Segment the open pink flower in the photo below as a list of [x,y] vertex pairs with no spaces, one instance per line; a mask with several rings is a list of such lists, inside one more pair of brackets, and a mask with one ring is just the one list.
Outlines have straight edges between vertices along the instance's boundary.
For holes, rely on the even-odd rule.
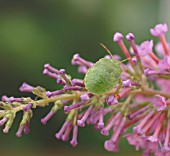
[[139,55],[141,56],[145,56],[149,54],[151,51],[152,53],[153,44],[153,40],[149,41],[146,41],[142,42],[139,48]]
[[167,25],[166,23],[162,24],[157,24],[154,28],[150,29],[150,33],[154,36],[157,36],[158,37],[165,34],[168,30]]
[[159,60],[158,65],[159,69],[162,71],[169,70],[170,68],[170,57],[168,56],[163,56],[165,57],[161,60]]
[[152,103],[154,107],[155,107],[157,111],[160,111],[166,109],[167,105],[166,106],[166,101],[165,97],[161,96],[158,94],[154,96],[152,100]]

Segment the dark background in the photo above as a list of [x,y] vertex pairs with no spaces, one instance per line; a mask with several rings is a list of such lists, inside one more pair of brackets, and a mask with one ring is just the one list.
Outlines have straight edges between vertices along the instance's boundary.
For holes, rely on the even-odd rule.
[[[81,56],[91,61],[95,61],[107,54],[99,45],[100,42],[104,43],[113,53],[118,53],[123,56],[120,51],[118,46],[112,41],[113,34],[117,31],[121,32],[125,35],[129,32],[135,33],[136,38],[136,42],[139,43],[145,40],[150,40],[151,36],[149,33],[149,29],[159,22],[166,22],[162,17],[160,20],[162,2],[158,0],[127,0],[106,0],[67,0],[63,1],[55,0],[0,0],[0,88],[0,95],[17,96],[27,96],[27,94],[22,94],[17,90],[23,81],[28,82],[33,85],[39,85],[44,87],[48,90],[54,90],[58,88],[54,80],[42,75],[43,67],[44,63],[49,63],[59,69],[64,67],[68,73],[75,77],[84,78],[77,74],[77,68],[71,65],[70,61],[74,53],[80,53]],[[48,154],[55,155],[83,155],[106,155],[122,155],[131,156],[140,154],[140,152],[135,152],[134,148],[129,146],[126,141],[122,141],[120,146],[121,152],[114,154],[104,150],[103,145],[105,137],[96,132],[92,126],[88,126],[84,128],[79,128],[79,144],[76,148],[72,148],[68,143],[64,143],[55,139],[54,135],[59,129],[64,121],[64,116],[62,111],[56,114],[45,127],[40,123],[40,119],[51,109],[50,108],[39,108],[34,111],[34,116],[31,125],[31,133],[21,138],[15,136],[22,114],[19,113],[11,129],[10,133],[6,135],[0,132],[0,154],[3,156],[11,155],[38,156],[44,156]],[[128,46],[130,45],[126,42]]]

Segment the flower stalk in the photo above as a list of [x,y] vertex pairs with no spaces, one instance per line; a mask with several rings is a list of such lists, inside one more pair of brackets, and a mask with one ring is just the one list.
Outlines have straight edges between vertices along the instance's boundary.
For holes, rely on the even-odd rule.
[[[170,56],[169,45],[166,40],[165,35],[168,29],[166,24],[159,24],[150,30],[150,33],[160,39],[162,59],[153,52],[154,45],[153,40],[143,42],[139,45],[136,44],[132,32],[125,36],[131,47],[130,51],[124,43],[124,38],[122,34],[117,32],[112,39],[119,45],[121,50],[126,56],[128,63],[124,63],[118,55],[106,56],[102,63],[98,60],[98,65],[96,68],[96,63],[81,58],[79,54],[74,54],[72,61],[72,65],[77,65],[79,74],[85,74],[85,78],[89,74],[89,70],[95,69],[96,75],[88,80],[89,88],[93,83],[94,90],[93,92],[87,89],[85,79],[80,79],[72,78],[67,73],[65,69],[56,69],[49,64],[45,64],[43,74],[55,80],[57,84],[62,86],[61,90],[48,91],[44,88],[39,86],[35,87],[24,82],[20,88],[19,88],[21,92],[26,92],[31,93],[37,98],[23,97],[7,97],[5,94],[0,102],[0,126],[4,126],[3,132],[8,133],[18,112],[23,112],[23,116],[16,134],[17,138],[30,132],[30,124],[34,111],[37,107],[48,107],[49,105],[53,105],[51,110],[41,119],[41,123],[45,125],[59,110],[66,114],[67,116],[60,130],[55,135],[56,139],[64,141],[70,141],[70,145],[74,147],[78,145],[78,137],[79,127],[85,127],[86,124],[94,126],[96,130],[105,136],[112,134],[110,138],[104,142],[104,147],[107,151],[114,152],[118,152],[120,139],[122,135],[127,139],[130,145],[134,146],[136,150],[143,149],[143,155],[150,155],[150,154],[166,156],[170,155],[170,69]],[[106,77],[106,75],[111,73],[114,72],[113,77]],[[133,129],[130,134],[127,134],[127,130]],[[104,92],[96,92],[104,89],[107,90]],[[160,49],[156,51],[159,55],[160,54]],[[97,70],[102,70],[99,75]],[[111,84],[111,90],[107,89]],[[110,117],[107,121],[106,115]],[[117,83],[116,85],[110,83],[110,82]],[[109,50],[104,46],[105,49]]]

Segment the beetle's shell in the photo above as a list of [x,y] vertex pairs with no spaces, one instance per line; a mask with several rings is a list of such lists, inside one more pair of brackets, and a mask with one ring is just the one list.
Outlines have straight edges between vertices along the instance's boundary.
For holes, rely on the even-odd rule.
[[90,68],[87,73],[84,80],[86,89],[92,93],[95,94],[101,94],[105,93],[109,91],[117,84],[120,79],[121,73],[122,73],[122,69],[119,64],[119,61],[115,59],[109,60],[111,59],[102,58],[93,65],[94,66]]

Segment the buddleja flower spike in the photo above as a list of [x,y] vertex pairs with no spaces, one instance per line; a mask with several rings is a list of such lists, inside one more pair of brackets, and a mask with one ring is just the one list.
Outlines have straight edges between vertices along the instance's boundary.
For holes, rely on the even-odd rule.
[[[118,32],[113,37],[113,41],[117,43],[127,59],[123,60],[117,55],[112,55],[108,49],[102,44],[101,44],[110,54],[101,59],[95,63],[82,59],[79,54],[74,54],[72,61],[72,65],[78,65],[78,73],[86,75],[84,79],[76,79],[67,74],[65,69],[58,70],[49,64],[45,64],[43,74],[55,80],[56,83],[63,87],[59,90],[48,91],[44,88],[39,86],[35,87],[24,82],[20,88],[20,92],[27,92],[32,93],[38,98],[34,99],[27,97],[23,97],[19,98],[3,96],[0,105],[0,126],[4,126],[3,132],[8,133],[18,112],[23,111],[23,116],[16,134],[17,137],[21,137],[23,133],[27,135],[30,131],[30,124],[34,110],[38,107],[45,107],[49,105],[53,105],[52,109],[41,119],[41,123],[45,125],[55,113],[60,110],[64,112],[67,116],[60,130],[56,132],[55,137],[63,141],[70,141],[70,144],[74,147],[78,145],[78,135],[79,127],[85,127],[86,124],[93,125],[95,129],[105,136],[111,135],[110,139],[104,141],[104,147],[107,151],[114,152],[118,152],[120,139],[122,136],[127,139],[130,145],[134,146],[136,150],[143,149],[143,155],[170,156],[170,69],[170,51],[169,44],[166,40],[165,35],[168,29],[166,24],[159,24],[150,30],[151,34],[159,38],[160,42],[156,46],[156,52],[155,54],[153,40],[145,41],[138,45],[136,44],[134,34],[128,33],[125,38],[129,41],[130,46],[129,51],[124,42],[124,35]],[[132,131],[127,135],[127,130]],[[110,118],[106,121],[106,115]],[[129,63],[124,63],[125,60]]]

